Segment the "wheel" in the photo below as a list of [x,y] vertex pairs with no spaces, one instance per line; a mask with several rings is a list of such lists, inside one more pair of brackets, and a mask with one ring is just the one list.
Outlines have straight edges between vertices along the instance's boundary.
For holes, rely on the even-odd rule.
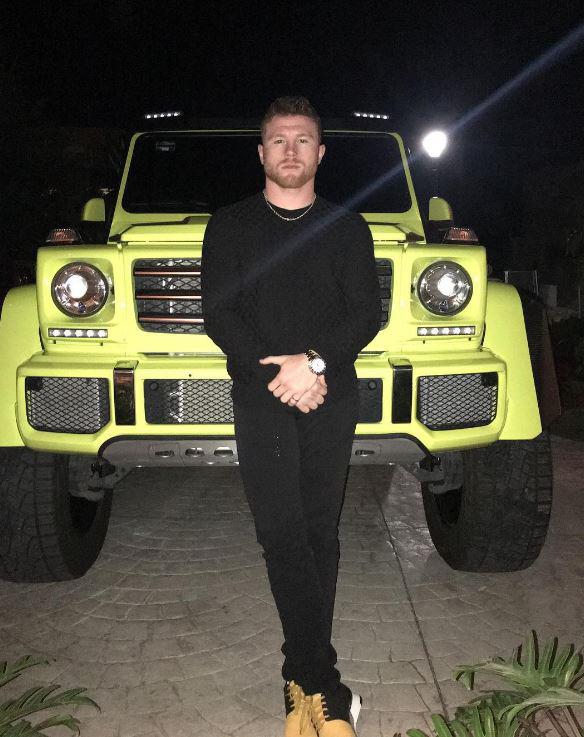
[[0,448],[0,525],[2,532],[0,539],[0,578],[18,582],[48,582],[68,580],[82,576],[95,561],[102,547],[107,530],[112,502],[112,489],[107,489],[96,493],[87,489],[91,463],[91,457],[36,452],[26,448]]
[[482,572],[508,572],[525,569],[536,560],[545,542],[551,510],[552,496],[552,467],[550,442],[547,434],[543,433],[533,440],[523,441],[500,441],[487,448],[469,450],[462,453],[462,486],[441,494],[432,492],[427,483],[422,483],[422,493],[427,522],[431,537],[440,556],[455,570]]

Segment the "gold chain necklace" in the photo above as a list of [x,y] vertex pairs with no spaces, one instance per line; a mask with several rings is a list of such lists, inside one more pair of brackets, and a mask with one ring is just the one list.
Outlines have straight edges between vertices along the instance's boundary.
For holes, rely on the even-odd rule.
[[306,215],[310,211],[314,205],[316,200],[316,192],[314,195],[313,201],[301,215],[294,217],[286,217],[280,214],[271,204],[268,200],[265,190],[262,192],[265,201],[270,210],[277,216],[281,219],[287,221],[295,221],[300,219]]

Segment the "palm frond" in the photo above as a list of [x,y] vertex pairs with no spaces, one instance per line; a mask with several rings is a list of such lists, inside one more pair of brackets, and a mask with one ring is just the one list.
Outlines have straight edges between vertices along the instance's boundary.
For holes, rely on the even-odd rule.
[[502,713],[508,720],[514,720],[520,715],[524,718],[543,708],[551,709],[561,707],[584,706],[584,693],[573,689],[556,687],[549,687],[542,691],[534,694],[519,703],[505,707]]
[[567,645],[558,652],[558,638],[553,638],[547,641],[540,653],[535,632],[532,631],[521,646],[515,649],[511,658],[496,657],[491,660],[472,665],[461,665],[454,671],[454,678],[471,690],[474,686],[475,675],[479,672],[492,673],[513,684],[527,695],[540,692],[547,688],[572,688],[584,674],[582,653],[576,652],[573,645]]
[[455,718],[466,724],[470,722],[474,707],[482,705],[487,706],[491,709],[496,719],[501,719],[504,709],[515,705],[524,699],[524,693],[520,691],[495,690],[490,692],[482,693],[468,703],[460,706],[456,709]]
[[84,695],[87,689],[77,688],[56,692],[61,688],[58,684],[44,687],[34,687],[26,691],[19,697],[0,705],[0,727],[15,721],[36,712],[55,707],[67,705],[91,705],[99,710],[99,706],[91,699]]
[[44,659],[35,658],[32,656],[28,655],[11,664],[6,661],[0,662],[0,688],[15,679],[26,669],[42,664],[49,664],[49,661]]
[[[487,704],[476,704],[467,708],[463,719],[456,718],[447,722],[442,715],[432,714],[433,736],[438,737],[514,737],[520,725],[518,721],[505,718],[499,718]],[[406,732],[409,737],[430,737],[424,731],[413,729]]]
[[12,725],[8,725],[4,727],[0,727],[0,737],[50,737],[47,732],[43,731],[52,727],[63,726],[69,729],[74,735],[80,735],[79,725],[80,721],[70,715],[63,715],[61,716],[55,716],[35,725],[26,720],[22,720]]

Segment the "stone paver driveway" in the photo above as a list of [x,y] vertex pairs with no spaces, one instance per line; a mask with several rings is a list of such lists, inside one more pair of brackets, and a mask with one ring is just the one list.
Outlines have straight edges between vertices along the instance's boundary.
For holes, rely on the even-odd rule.
[[[100,715],[85,707],[79,711],[83,737],[277,737],[283,733],[279,623],[237,469],[134,471],[117,490],[112,521],[104,551],[96,566],[81,580],[61,584],[25,585],[0,582],[0,661],[29,653],[49,656],[52,664],[32,670],[12,685],[14,693],[31,684],[54,682],[67,687],[85,685],[103,709]],[[584,582],[584,443],[554,439],[556,489],[554,513],[548,544],[532,569],[516,574],[478,575],[451,571],[434,552],[425,524],[418,484],[401,469],[351,469],[341,526],[342,555],[335,615],[334,639],[344,680],[364,697],[359,737],[385,737],[414,726],[425,728],[430,712],[450,712],[469,695],[451,680],[452,666],[511,651],[531,628],[583,645],[582,589]]]

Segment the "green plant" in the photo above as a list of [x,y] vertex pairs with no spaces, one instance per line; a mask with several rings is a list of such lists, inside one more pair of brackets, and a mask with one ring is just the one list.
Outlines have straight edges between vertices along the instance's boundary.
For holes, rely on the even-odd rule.
[[[34,725],[24,717],[53,708],[68,705],[91,705],[99,710],[99,706],[91,699],[83,694],[87,689],[78,688],[60,691],[60,685],[52,685],[30,688],[17,697],[4,702],[0,704],[0,737],[29,737],[42,735],[49,737],[44,730],[59,726],[67,728],[73,733],[79,735],[79,720],[69,714],[52,716]],[[31,656],[26,656],[11,664],[5,661],[0,663],[0,688],[19,677],[24,670],[42,664],[49,664],[46,660],[35,659]]]
[[[568,645],[559,650],[557,637],[548,640],[540,651],[536,634],[532,631],[522,645],[514,650],[512,657],[507,659],[499,657],[473,665],[463,665],[454,670],[454,678],[462,683],[471,691],[474,687],[475,676],[479,673],[500,676],[512,689],[484,691],[467,705],[458,708],[452,721],[439,714],[432,715],[433,732],[438,737],[542,737],[543,733],[535,716],[546,716],[561,737],[584,737],[584,733],[571,707],[584,707],[584,692],[578,683],[584,674],[582,653],[576,651],[574,645]],[[407,730],[408,737],[429,737],[423,731],[416,729]]]

